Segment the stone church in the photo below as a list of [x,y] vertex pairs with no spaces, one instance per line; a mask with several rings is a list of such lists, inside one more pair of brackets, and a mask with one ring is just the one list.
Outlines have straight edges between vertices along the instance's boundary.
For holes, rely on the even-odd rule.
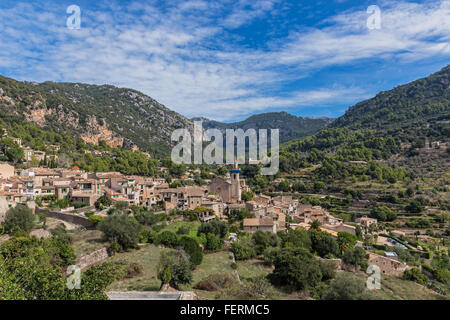
[[250,189],[246,185],[244,179],[240,179],[240,175],[241,171],[238,167],[237,161],[235,161],[233,169],[230,170],[229,176],[225,177],[217,177],[212,180],[208,187],[208,192],[211,193],[216,194],[221,197],[222,201],[228,203],[238,203],[242,202],[241,195],[242,190],[247,191]]

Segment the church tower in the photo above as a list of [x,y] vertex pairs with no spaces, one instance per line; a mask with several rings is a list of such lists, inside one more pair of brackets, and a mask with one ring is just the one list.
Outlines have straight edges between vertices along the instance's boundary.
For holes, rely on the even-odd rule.
[[231,197],[233,201],[240,202],[241,200],[241,192],[240,177],[240,173],[241,171],[238,166],[237,160],[235,158],[234,165],[234,166],[232,170],[230,170],[231,180]]

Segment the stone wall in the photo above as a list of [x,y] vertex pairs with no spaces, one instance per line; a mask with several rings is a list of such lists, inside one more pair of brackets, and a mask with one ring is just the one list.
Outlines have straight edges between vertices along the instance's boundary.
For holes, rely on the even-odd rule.
[[38,208],[36,208],[36,213],[46,212],[48,217],[59,219],[73,224],[80,225],[86,228],[91,228],[93,227],[92,223],[88,221],[87,217],[82,216],[70,213],[71,212],[64,212],[56,211],[52,210],[52,211],[44,209]]
[[403,273],[407,268],[407,267],[406,263],[389,258],[379,255],[371,253],[369,253],[369,265],[373,264],[374,265],[378,266],[380,268],[381,274],[390,275],[402,275]]
[[93,252],[87,255],[82,256],[76,259],[76,265],[78,265],[82,270],[87,268],[93,265],[98,264],[103,261],[107,259],[109,255],[108,252],[107,247],[100,249]]

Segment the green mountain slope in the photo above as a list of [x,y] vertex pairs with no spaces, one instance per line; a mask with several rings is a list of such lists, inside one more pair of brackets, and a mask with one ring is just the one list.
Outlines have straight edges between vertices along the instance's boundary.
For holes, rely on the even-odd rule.
[[[345,172],[342,164],[349,161],[367,161],[382,160],[405,167],[413,169],[417,167],[430,168],[432,172],[437,165],[436,175],[449,170],[449,154],[446,150],[450,135],[450,65],[440,71],[427,77],[395,88],[389,91],[383,92],[371,99],[359,103],[352,107],[341,117],[337,119],[326,128],[310,137],[286,143],[282,146],[281,165],[283,170],[288,172],[303,167],[320,163],[325,164],[322,168],[328,168],[321,173],[326,176],[333,177]],[[425,173],[420,170],[416,173]]]
[[298,117],[285,112],[272,112],[270,113],[264,113],[251,116],[245,120],[233,123],[223,123],[216,121],[203,118],[195,118],[191,120],[202,120],[204,129],[216,128],[224,131],[226,129],[241,129],[246,130],[252,128],[257,130],[260,129],[280,129],[280,142],[282,143],[314,134],[332,122],[333,119],[325,117],[316,118],[304,117]]
[[167,108],[151,98],[135,90],[115,87],[108,85],[99,86],[76,83],[55,83],[51,82],[39,83],[20,82],[0,76],[0,118],[6,123],[26,121],[51,131],[59,133],[67,133],[81,137],[84,142],[94,144],[104,141],[112,147],[130,149],[135,146],[157,158],[169,154],[171,145],[170,136],[174,129],[190,127],[191,121]]

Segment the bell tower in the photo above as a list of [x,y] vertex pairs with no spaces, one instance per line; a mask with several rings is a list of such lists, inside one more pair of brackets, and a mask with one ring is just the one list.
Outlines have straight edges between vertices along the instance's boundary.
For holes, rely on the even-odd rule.
[[235,158],[234,165],[234,166],[232,170],[230,170],[231,182],[231,199],[236,202],[240,202],[241,200],[241,192],[240,177],[240,173],[241,171],[238,166],[237,160]]

